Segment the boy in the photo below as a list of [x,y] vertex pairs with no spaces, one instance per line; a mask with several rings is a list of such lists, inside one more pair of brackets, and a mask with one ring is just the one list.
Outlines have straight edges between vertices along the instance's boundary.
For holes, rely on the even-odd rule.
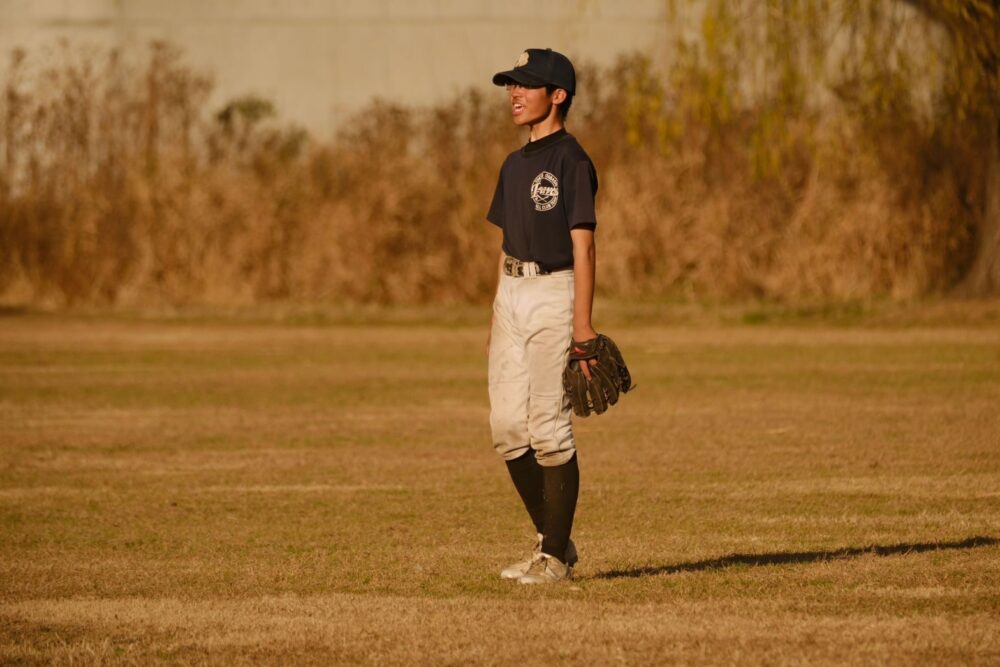
[[[495,449],[504,459],[514,484],[536,528],[538,543],[531,559],[505,568],[500,576],[527,584],[551,583],[569,579],[578,556],[570,537],[580,481],[571,422],[572,411],[561,381],[571,341],[589,341],[597,336],[591,324],[595,269],[595,197],[598,182],[594,165],[574,137],[566,132],[564,122],[575,93],[575,70],[567,57],[550,49],[529,49],[523,52],[512,70],[495,74],[493,84],[507,87],[513,123],[529,129],[528,144],[506,157],[487,218],[504,231],[498,284],[488,345],[492,437]],[[591,377],[586,362],[580,362],[585,376]]]

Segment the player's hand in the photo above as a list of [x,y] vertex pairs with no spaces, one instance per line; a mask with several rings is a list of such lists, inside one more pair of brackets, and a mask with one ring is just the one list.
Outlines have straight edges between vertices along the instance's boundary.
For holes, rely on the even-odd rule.
[[[573,340],[582,342],[591,340],[597,337],[598,335],[591,325],[587,325],[578,327],[574,325],[573,332]],[[587,381],[591,381],[592,377],[590,370],[590,366],[597,365],[597,359],[591,359],[589,360],[582,360],[578,361],[580,369]]]

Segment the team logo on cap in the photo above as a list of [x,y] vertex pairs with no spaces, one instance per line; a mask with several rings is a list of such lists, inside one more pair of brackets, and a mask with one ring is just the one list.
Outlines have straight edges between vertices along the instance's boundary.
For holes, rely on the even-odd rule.
[[519,57],[514,67],[516,68],[524,66],[528,64],[529,60],[529,53],[525,50]]
[[531,198],[535,205],[536,211],[547,211],[555,207],[558,201],[559,192],[558,185],[558,179],[551,173],[547,171],[543,171],[534,178],[531,187]]

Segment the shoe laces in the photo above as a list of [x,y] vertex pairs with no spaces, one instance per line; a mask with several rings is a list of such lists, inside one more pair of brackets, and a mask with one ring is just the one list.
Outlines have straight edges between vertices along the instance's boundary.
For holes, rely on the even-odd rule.
[[531,553],[531,560],[533,561],[541,552],[543,541],[543,536],[539,533],[536,539],[533,543]]
[[525,574],[530,574],[539,575],[544,573],[548,566],[548,561],[549,557],[541,553],[537,553],[533,558],[531,564]]

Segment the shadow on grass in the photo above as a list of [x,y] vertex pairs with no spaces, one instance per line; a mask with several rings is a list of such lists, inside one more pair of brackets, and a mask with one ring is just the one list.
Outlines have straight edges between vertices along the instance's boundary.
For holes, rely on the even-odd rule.
[[611,570],[580,578],[602,579],[631,578],[688,572],[697,572],[741,565],[758,566],[810,563],[857,557],[866,555],[887,556],[943,550],[966,549],[992,546],[1000,544],[1000,540],[992,537],[976,536],[961,541],[918,543],[904,543],[893,545],[874,545],[863,547],[851,547],[826,551],[794,552],[782,552],[767,554],[734,554],[717,558],[679,564],[641,567]]

